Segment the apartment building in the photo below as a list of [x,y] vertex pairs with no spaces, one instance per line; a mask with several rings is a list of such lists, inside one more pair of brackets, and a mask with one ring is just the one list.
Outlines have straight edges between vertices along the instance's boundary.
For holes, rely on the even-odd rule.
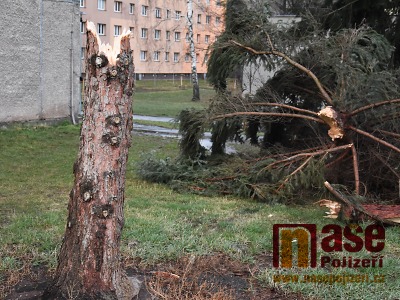
[[[85,24],[88,20],[94,23],[103,42],[112,44],[115,37],[121,34],[125,30],[131,30],[131,47],[133,51],[136,75],[138,79],[149,78],[191,73],[191,57],[189,53],[189,36],[187,22],[187,0],[80,0],[81,14],[82,53],[81,57],[84,62],[85,32]],[[208,58],[208,50],[210,46],[224,29],[223,15],[224,9],[220,1],[212,0],[193,0],[193,27],[198,75],[207,73],[206,63]]]

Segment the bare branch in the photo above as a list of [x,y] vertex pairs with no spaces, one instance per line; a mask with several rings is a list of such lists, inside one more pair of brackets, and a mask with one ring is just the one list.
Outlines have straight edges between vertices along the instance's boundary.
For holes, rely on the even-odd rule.
[[309,120],[324,124],[326,123],[320,119],[315,118],[310,116],[298,114],[284,113],[280,113],[260,112],[236,112],[234,113],[230,113],[216,116],[211,118],[211,120],[215,120],[232,117],[239,116],[247,115],[250,116],[268,116],[283,117],[296,118],[300,118]]
[[349,151],[349,149],[347,149],[347,150],[343,152],[340,156],[333,161],[328,163],[329,164],[325,165],[325,168],[329,168],[331,167],[340,161],[344,159],[347,155]]
[[346,145],[340,146],[328,149],[318,150],[320,151],[310,152],[300,153],[298,154],[282,160],[272,163],[263,169],[268,169],[276,165],[287,162],[292,161],[301,157],[307,156],[306,157],[312,156],[311,157],[341,150],[350,148],[354,145],[352,144],[348,144]]
[[248,105],[261,106],[273,106],[286,108],[301,112],[308,113],[313,115],[318,116],[318,113],[308,110],[295,107],[290,105],[277,103],[267,103],[259,102],[261,103],[256,102],[258,103],[251,103]]
[[379,155],[376,151],[372,151],[375,156],[392,172],[400,181],[400,174],[393,168],[380,156],[382,155]]
[[396,133],[383,130],[379,130],[381,129],[375,131],[377,131],[377,132],[388,135],[393,137],[398,138],[400,139],[400,134],[398,134]]
[[321,93],[322,96],[328,104],[333,106],[333,101],[324,88],[319,80],[313,72],[307,68],[293,60],[287,55],[279,51],[277,51],[273,49],[269,51],[259,51],[247,46],[245,46],[231,39],[231,43],[248,51],[254,54],[259,55],[272,55],[280,57],[287,61],[288,63],[302,71],[308,75],[314,82],[318,88]]
[[385,141],[380,139],[369,133],[362,130],[356,128],[350,125],[349,125],[346,127],[350,129],[353,131],[370,138],[371,139],[399,153],[400,153],[400,149],[397,147]]
[[277,190],[278,191],[282,189],[286,184],[292,176],[293,176],[304,168],[312,158],[314,156],[310,156],[295,170],[285,178],[285,179],[282,183]]
[[309,151],[313,151],[322,149],[325,147],[321,146],[317,146],[319,147],[316,147],[305,149],[300,150],[287,153],[282,153],[271,155],[266,156],[259,158],[245,161],[248,163],[256,162],[271,158],[274,158],[282,156],[289,156]]
[[357,114],[366,110],[378,107],[383,105],[396,103],[400,103],[400,99],[391,99],[393,100],[388,100],[376,103],[373,103],[366,106],[364,106],[353,111],[348,114],[348,116],[353,116]]

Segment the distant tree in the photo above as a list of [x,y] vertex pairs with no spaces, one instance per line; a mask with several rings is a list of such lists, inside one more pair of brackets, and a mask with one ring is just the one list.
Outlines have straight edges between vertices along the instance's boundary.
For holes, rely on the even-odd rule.
[[196,60],[196,55],[193,32],[193,5],[192,0],[187,0],[187,17],[188,25],[189,41],[190,45],[191,65],[191,76],[193,87],[193,95],[192,100],[195,101],[199,101],[200,99],[200,92],[198,78]]

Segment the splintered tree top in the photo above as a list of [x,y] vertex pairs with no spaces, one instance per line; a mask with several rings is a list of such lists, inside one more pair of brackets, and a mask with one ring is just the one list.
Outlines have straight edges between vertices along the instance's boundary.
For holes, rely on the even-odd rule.
[[123,33],[114,39],[114,43],[112,47],[109,43],[106,44],[102,43],[100,38],[98,34],[97,33],[95,24],[92,22],[87,22],[87,30],[91,32],[96,38],[99,46],[99,54],[104,54],[107,58],[110,65],[116,65],[117,57],[120,52],[121,41],[124,37],[128,37],[131,33],[130,29],[129,31],[124,29]]

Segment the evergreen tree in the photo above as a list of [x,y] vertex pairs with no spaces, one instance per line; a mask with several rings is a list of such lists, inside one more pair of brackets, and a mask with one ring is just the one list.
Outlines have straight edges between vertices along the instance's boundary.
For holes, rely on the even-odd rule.
[[323,17],[325,28],[337,31],[346,28],[354,28],[363,24],[365,24],[369,26],[379,33],[385,36],[395,48],[392,59],[393,63],[396,67],[400,65],[400,18],[399,14],[400,8],[400,0],[360,0],[356,1],[350,0],[340,0],[336,1],[332,0],[326,0],[324,3],[324,7],[330,10],[330,12],[321,16]]

